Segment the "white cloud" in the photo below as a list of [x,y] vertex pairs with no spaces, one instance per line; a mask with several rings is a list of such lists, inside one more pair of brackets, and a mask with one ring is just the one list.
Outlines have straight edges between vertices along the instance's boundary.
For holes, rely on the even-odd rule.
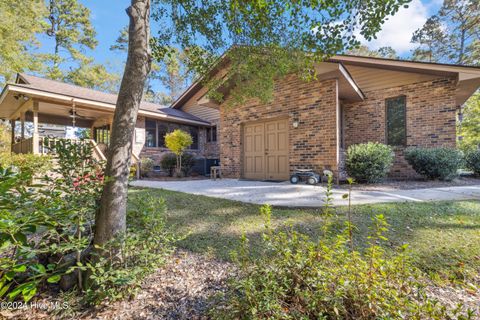
[[377,49],[381,47],[388,46],[393,48],[401,55],[407,53],[415,47],[415,44],[410,43],[411,38],[414,31],[422,27],[425,22],[430,15],[429,11],[431,4],[424,4],[419,0],[414,0],[410,3],[408,8],[402,8],[392,17],[383,24],[382,29],[377,35],[377,39],[367,42],[365,39],[361,38],[361,42],[366,45],[371,49]]

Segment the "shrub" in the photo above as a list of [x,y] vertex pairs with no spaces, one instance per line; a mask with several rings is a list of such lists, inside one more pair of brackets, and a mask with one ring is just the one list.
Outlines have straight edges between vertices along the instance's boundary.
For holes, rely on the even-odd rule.
[[47,155],[21,154],[13,154],[9,152],[2,152],[0,155],[0,167],[7,168],[11,167],[15,167],[19,171],[29,175],[38,177],[42,176],[52,169],[53,167],[52,157]]
[[176,166],[176,158],[175,154],[171,153],[166,153],[162,158],[160,162],[160,165],[163,170],[167,171],[169,176],[172,177]]
[[[422,289],[423,277],[420,271],[413,266],[409,257],[406,244],[399,248],[396,254],[389,256],[380,244],[387,240],[384,235],[388,225],[382,215],[375,216],[372,220],[371,233],[365,248],[361,251],[355,249],[350,237],[351,227],[348,223],[344,231],[333,237],[327,236],[333,231],[330,227],[329,218],[332,214],[331,208],[327,205],[324,225],[322,229],[324,236],[317,241],[312,240],[306,235],[298,232],[292,227],[273,229],[270,222],[271,210],[269,206],[262,207],[261,212],[265,222],[265,228],[263,233],[264,251],[259,258],[251,254],[246,236],[243,235],[240,249],[232,255],[240,270],[239,277],[234,279],[230,285],[223,303],[217,306],[212,314],[218,319],[445,319],[460,312],[456,309],[448,310],[436,301],[428,299]],[[327,191],[327,199],[331,199],[330,191]]]
[[458,170],[462,164],[463,160],[462,154],[459,150],[445,147],[431,148],[412,147],[405,150],[405,158],[417,173],[426,177],[429,179],[437,179],[449,181],[455,178]]
[[473,171],[475,175],[480,175],[480,150],[478,149],[476,150],[470,150],[466,152],[465,157],[465,162],[467,169]]
[[143,157],[140,159],[141,163],[141,170],[140,170],[142,178],[143,177],[147,177],[149,173],[153,170],[154,165],[154,161],[150,158],[146,157]]
[[[172,251],[175,238],[165,229],[165,220],[166,206],[164,200],[149,194],[140,194],[130,199],[127,215],[127,222],[128,228],[124,237],[106,245],[104,249],[113,254],[98,258],[95,262],[87,263],[86,267],[91,273],[90,279],[91,283],[86,292],[87,301],[91,303],[98,303],[106,299],[112,301],[133,297],[139,290],[145,276],[153,272],[163,264],[166,258]],[[122,260],[118,259],[118,253],[122,256]]]
[[172,132],[165,134],[165,141],[166,147],[176,155],[176,171],[177,175],[180,175],[182,171],[182,158],[183,154],[187,148],[191,146],[193,142],[192,136],[188,133],[179,129],[177,129]]
[[[37,288],[49,283],[56,283],[70,270],[76,276],[80,275],[76,269],[81,265],[82,256],[93,239],[92,227],[103,184],[103,173],[101,165],[93,158],[90,144],[73,143],[66,140],[56,142],[55,148],[57,164],[52,170],[54,174],[41,178],[42,186],[27,187],[21,182],[31,179],[31,171],[28,166],[24,173],[21,167],[16,173],[6,169],[0,172],[0,298],[6,297],[10,300],[21,298],[27,302],[37,293]],[[80,277],[75,277],[72,286],[76,282],[81,286]]]
[[[175,172],[177,162],[177,158],[175,154],[171,153],[167,153],[161,158],[160,165],[163,170],[167,171],[169,176],[172,177]],[[182,171],[185,176],[188,175],[195,162],[195,156],[189,153],[184,153],[181,157]]]
[[195,161],[195,156],[192,154],[188,153],[184,153],[182,156],[182,162],[181,160],[182,166],[182,171],[185,177],[186,176],[190,174],[190,171],[194,165]]
[[346,170],[349,176],[360,182],[374,183],[380,181],[386,177],[393,163],[394,155],[391,147],[380,143],[368,142],[370,143],[353,145],[348,148],[346,156]]

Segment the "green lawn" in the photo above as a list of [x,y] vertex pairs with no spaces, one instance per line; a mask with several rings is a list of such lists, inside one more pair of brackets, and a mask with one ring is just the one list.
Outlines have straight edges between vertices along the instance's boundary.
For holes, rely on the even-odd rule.
[[[364,205],[354,207],[354,223],[357,228],[355,239],[358,245],[364,243],[368,235],[371,217],[376,214],[384,214],[390,225],[387,246],[394,248],[404,243],[408,243],[417,264],[423,269],[433,275],[439,275],[443,279],[449,278],[458,280],[469,279],[480,272],[480,201],[458,201],[456,202],[407,203]],[[212,254],[221,259],[229,259],[230,251],[237,248],[242,231],[247,234],[253,251],[259,253],[261,244],[262,220],[257,205],[157,189],[131,189],[130,196],[148,192],[165,199],[168,209],[168,225],[178,234],[186,236],[178,245],[186,249],[196,252]],[[288,224],[315,238],[320,233],[320,226],[322,222],[321,209],[296,209],[274,208],[272,222],[276,227]],[[340,229],[345,219],[346,207],[337,208],[336,224]]]

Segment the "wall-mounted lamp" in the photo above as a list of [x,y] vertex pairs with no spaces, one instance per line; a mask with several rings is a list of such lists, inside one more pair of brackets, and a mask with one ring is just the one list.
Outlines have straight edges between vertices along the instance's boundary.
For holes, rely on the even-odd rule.
[[293,128],[298,128],[299,124],[299,123],[298,119],[294,119],[292,124]]

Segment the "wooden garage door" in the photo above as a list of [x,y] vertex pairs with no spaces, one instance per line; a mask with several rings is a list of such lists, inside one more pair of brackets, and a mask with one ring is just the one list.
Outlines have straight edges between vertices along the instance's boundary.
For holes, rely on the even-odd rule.
[[285,180],[289,179],[288,160],[288,119],[272,121],[261,123],[248,124],[244,126],[244,178],[262,180]]

